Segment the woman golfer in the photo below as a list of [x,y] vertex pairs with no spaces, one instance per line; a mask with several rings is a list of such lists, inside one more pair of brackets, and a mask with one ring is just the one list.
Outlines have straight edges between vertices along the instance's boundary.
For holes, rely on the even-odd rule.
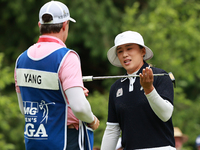
[[121,143],[124,150],[133,150],[137,149],[144,150],[175,150],[175,146],[173,126],[171,117],[173,110],[173,85],[169,76],[158,77],[160,76],[153,77],[153,73],[166,73],[164,70],[150,66],[145,61],[153,57],[153,53],[150,48],[144,45],[143,37],[138,32],[130,31],[126,31],[116,36],[115,41],[115,46],[109,49],[108,54],[107,52],[108,59],[112,65],[119,67],[123,67],[126,71],[128,75],[138,74],[141,78],[132,77],[119,79],[111,86],[109,98],[109,102],[107,126],[105,130],[102,142],[101,150],[115,150],[118,139],[121,133],[122,139]]

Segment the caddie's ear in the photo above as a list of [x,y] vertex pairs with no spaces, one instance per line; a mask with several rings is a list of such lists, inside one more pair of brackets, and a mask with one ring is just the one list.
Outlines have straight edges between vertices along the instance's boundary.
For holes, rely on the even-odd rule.
[[68,24],[69,24],[69,20],[64,22],[63,23],[63,27],[62,27],[64,31],[65,31]]
[[41,25],[40,21],[38,21],[38,25],[40,28]]

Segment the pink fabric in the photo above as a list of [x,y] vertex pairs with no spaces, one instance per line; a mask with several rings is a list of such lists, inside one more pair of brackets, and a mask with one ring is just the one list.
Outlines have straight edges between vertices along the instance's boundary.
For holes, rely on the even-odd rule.
[[[82,80],[82,74],[79,56],[74,52],[69,52],[69,53],[63,62],[62,66],[61,66],[58,74],[61,82],[62,87],[64,91],[72,87],[80,87],[84,88]],[[43,58],[50,54],[56,50],[63,47],[66,47],[64,43],[59,39],[55,37],[50,36],[46,36],[42,35],[44,36],[40,36],[40,40],[42,38],[53,40],[51,39],[58,41],[56,42],[40,42],[35,44],[29,48],[28,53],[29,57],[36,60]],[[75,117],[70,107],[68,107],[68,118],[67,125],[73,124],[74,125],[77,130],[78,128],[79,120]],[[20,93],[20,90],[18,86],[17,87],[16,73],[15,71],[14,75],[15,81],[16,92]]]

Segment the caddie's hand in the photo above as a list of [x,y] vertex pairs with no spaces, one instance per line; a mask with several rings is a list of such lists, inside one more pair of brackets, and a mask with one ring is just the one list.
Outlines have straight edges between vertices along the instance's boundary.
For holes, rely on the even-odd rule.
[[86,97],[89,95],[89,90],[88,89],[84,87],[83,90]]
[[96,116],[94,116],[94,121],[92,123],[88,123],[87,125],[94,130],[96,130],[99,126],[99,122],[100,122]]
[[144,90],[145,94],[149,94],[152,90],[153,91],[154,88],[153,83],[154,79],[153,74],[153,72],[151,68],[145,67],[147,68],[143,69],[142,74],[140,72],[140,83]]

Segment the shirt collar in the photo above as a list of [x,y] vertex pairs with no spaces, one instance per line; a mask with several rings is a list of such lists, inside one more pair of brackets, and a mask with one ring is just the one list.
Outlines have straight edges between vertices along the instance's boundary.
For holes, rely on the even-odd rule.
[[56,37],[47,35],[41,35],[38,40],[38,44],[40,42],[54,42],[59,44],[65,47],[67,46],[63,43],[63,41]]
[[[135,75],[143,72],[142,71],[142,70],[147,67],[149,67],[149,64],[144,61],[144,63],[142,67],[137,71],[131,74],[130,75]],[[129,78],[127,77],[123,78],[121,78],[121,82],[123,82],[127,79]],[[126,73],[126,75],[129,75],[129,74]]]

